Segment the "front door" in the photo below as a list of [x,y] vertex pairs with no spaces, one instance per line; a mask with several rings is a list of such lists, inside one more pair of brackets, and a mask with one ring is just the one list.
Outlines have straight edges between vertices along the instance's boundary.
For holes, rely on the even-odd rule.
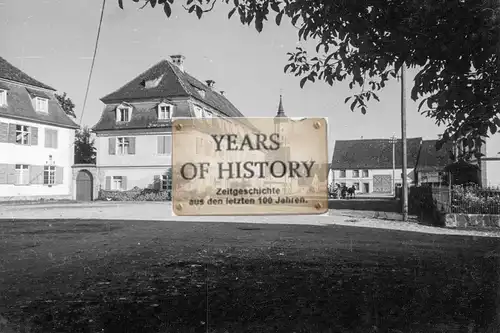
[[92,201],[92,197],[93,181],[91,173],[85,170],[81,170],[78,174],[76,180],[76,200],[79,201]]

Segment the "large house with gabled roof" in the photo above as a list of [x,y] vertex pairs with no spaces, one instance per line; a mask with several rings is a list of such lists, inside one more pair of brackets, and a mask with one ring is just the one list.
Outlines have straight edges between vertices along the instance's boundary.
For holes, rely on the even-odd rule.
[[35,79],[0,57],[0,201],[12,200],[73,199],[72,167],[74,160],[74,144],[75,130],[79,127],[63,110],[54,96],[55,89]]
[[[227,133],[235,133],[239,128],[232,119],[244,118],[243,114],[224,96],[223,92],[217,91],[213,80],[200,81],[186,71],[184,67],[185,56],[175,55],[167,60],[162,60],[117,90],[100,99],[105,105],[100,119],[92,129],[96,136],[97,157],[96,162],[98,181],[102,190],[129,190],[135,188],[154,188],[160,190],[170,190],[172,139],[172,118],[204,118],[208,120],[215,117],[224,119]],[[203,154],[204,144],[200,141],[192,155]]]
[[[332,181],[341,185],[345,185],[349,187],[354,186],[359,193],[393,193],[393,186],[401,186],[402,182],[402,141],[398,140],[393,144],[390,139],[361,139],[359,140],[336,140],[332,160],[330,167],[332,172]],[[414,174],[414,170],[416,166],[422,138],[407,138],[407,180],[409,185],[415,181]]]

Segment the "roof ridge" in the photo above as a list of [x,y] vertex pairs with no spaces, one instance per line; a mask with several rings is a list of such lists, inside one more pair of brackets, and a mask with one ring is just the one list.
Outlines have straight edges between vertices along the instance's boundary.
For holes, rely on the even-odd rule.
[[[0,56],[0,66],[3,62],[7,66],[21,74],[21,78],[19,80],[19,75],[15,75],[12,77],[7,77],[1,76],[0,78],[14,82],[18,84],[30,85],[36,88],[49,90],[53,91],[57,91],[56,89],[36,79],[8,61],[4,58]],[[4,73],[8,73],[8,68],[3,68],[7,71]],[[16,74],[15,72],[10,74]],[[17,76],[17,80],[15,77]],[[27,82],[31,81],[31,83]]]

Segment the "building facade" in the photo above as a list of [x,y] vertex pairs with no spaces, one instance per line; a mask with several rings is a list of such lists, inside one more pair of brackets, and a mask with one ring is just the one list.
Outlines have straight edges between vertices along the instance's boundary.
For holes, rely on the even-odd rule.
[[[199,118],[209,120],[215,118],[223,119],[227,133],[237,133],[238,127],[233,119],[245,117],[221,92],[215,90],[215,81],[209,80],[203,83],[185,71],[184,66],[185,57],[181,55],[173,55],[170,60],[162,60],[114,92],[109,94],[101,99],[105,106],[99,121],[92,129],[96,136],[97,159],[96,164],[99,187],[104,190],[129,190],[135,188],[152,188],[160,190],[170,190],[168,177],[172,172],[172,118]],[[211,142],[198,141],[193,155],[202,156],[207,153],[207,147]]]
[[52,199],[72,199],[73,195],[72,167],[74,160],[74,144],[75,130],[79,127],[63,110],[54,96],[55,89],[36,80],[0,57],[0,152],[0,201]]
[[[349,187],[354,186],[358,193],[384,193],[388,194],[393,193],[393,186],[401,186],[402,182],[402,144],[401,140],[397,140],[394,144],[388,139],[361,139],[359,140],[337,140],[335,144],[331,166],[331,178],[333,183],[344,185]],[[414,183],[414,171],[416,164],[422,138],[411,138],[407,140],[407,180],[408,184]]]

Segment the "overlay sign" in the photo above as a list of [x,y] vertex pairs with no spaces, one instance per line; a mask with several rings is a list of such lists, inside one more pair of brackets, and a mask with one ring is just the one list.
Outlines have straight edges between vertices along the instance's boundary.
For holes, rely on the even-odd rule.
[[298,120],[283,118],[184,118],[173,120],[172,183],[172,195],[173,213],[180,216],[195,215],[265,215],[288,214],[325,214],[328,210],[328,193],[327,189],[328,177],[327,121],[322,118],[309,118]]

